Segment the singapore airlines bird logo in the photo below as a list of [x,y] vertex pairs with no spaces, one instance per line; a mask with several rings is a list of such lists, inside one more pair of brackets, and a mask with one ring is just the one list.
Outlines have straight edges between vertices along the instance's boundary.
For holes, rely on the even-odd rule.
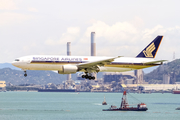
[[146,48],[147,49],[143,51],[144,55],[147,57],[153,57],[152,52],[156,49],[154,43],[154,41],[150,46]]

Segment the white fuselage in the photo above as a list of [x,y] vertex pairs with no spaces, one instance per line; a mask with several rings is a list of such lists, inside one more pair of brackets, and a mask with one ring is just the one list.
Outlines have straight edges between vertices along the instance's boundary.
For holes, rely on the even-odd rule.
[[[69,65],[76,66],[80,64],[85,63],[103,60],[112,58],[114,57],[105,57],[87,56],[66,56],[48,55],[30,55],[32,56],[27,56],[18,58],[11,64],[23,70],[45,70],[62,71],[64,65]],[[124,57],[120,57],[115,59],[114,60],[114,61],[109,64],[107,64],[103,66],[99,66],[99,71],[102,72],[121,72],[134,70],[139,69],[141,69],[158,65],[160,65],[160,63],[158,64],[143,64],[147,62],[151,62],[155,61],[154,59],[150,58],[140,58]],[[80,69],[79,71],[81,71]]]

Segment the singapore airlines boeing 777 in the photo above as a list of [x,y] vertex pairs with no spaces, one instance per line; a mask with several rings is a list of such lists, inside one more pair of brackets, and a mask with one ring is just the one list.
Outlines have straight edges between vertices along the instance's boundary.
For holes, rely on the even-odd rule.
[[70,74],[75,73],[80,71],[85,73],[82,77],[90,80],[93,79],[94,81],[95,77],[91,75],[93,74],[91,73],[104,72],[120,72],[129,71],[133,70],[146,68],[163,64],[164,61],[167,61],[165,60],[156,60],[154,59],[155,57],[163,37],[164,36],[157,36],[146,48],[135,57],[124,57],[120,56],[114,57],[108,57],[88,56],[69,56],[49,55],[36,55],[26,56],[15,59],[12,64],[13,65],[17,67],[22,69],[25,73],[24,76],[26,77],[27,75],[26,70],[47,70],[58,71],[59,74]]

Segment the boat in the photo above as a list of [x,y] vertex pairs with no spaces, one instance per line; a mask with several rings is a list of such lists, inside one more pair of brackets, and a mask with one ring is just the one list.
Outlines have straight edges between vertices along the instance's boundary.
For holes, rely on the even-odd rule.
[[180,107],[179,107],[177,108],[176,109],[176,110],[180,110]]
[[176,94],[180,94],[180,90],[173,90],[173,92],[171,93]]
[[180,90],[176,87],[175,91],[174,89],[172,93],[175,94],[180,94]]
[[102,105],[107,105],[105,98],[105,95],[104,98],[104,102],[103,100]]
[[173,90],[173,94],[180,94],[180,90]]
[[121,103],[121,105],[118,109],[116,106],[112,105],[111,106],[109,109],[103,109],[103,111],[146,111],[149,109],[147,108],[145,103],[141,103],[137,104],[137,107],[130,107],[130,105],[128,103],[126,95],[126,90],[125,92],[124,90],[123,95]]

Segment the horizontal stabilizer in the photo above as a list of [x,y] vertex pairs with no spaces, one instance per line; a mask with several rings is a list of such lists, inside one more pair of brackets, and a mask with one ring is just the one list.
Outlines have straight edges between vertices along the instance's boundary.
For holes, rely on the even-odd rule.
[[149,64],[151,64],[162,63],[168,60],[158,60],[156,61],[147,62],[143,63],[148,65]]

